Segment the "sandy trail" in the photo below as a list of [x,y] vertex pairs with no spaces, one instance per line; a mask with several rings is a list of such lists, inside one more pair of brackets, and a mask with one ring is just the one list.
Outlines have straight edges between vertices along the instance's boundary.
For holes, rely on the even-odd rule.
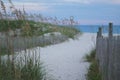
[[95,41],[96,37],[96,35],[92,33],[85,33],[81,35],[78,39],[79,40],[74,40],[70,39],[70,40],[63,43],[49,46],[45,47],[40,49],[41,59],[43,63],[44,61],[44,65],[46,65],[47,70],[48,68],[48,73],[53,76],[50,77],[52,77],[56,80],[86,80],[86,76],[85,76],[87,72],[89,67],[89,63],[84,61],[85,60],[84,58],[86,54],[89,54],[89,52],[94,46]]

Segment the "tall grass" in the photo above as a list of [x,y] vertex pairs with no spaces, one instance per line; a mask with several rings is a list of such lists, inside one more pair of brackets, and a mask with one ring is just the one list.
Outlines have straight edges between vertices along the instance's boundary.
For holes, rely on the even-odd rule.
[[[40,53],[38,53],[36,52],[41,50],[34,49],[36,50],[32,50],[30,51],[25,49],[25,50],[18,52],[11,53],[12,51],[13,50],[8,51],[4,49],[0,51],[0,79],[3,80],[41,80],[45,79],[46,73],[45,69],[40,60]],[[1,52],[4,54],[6,55],[2,55]]]
[[[24,10],[23,12],[19,10],[17,10],[11,1],[12,0],[8,0],[10,4],[10,9],[14,9],[15,20],[9,20],[6,7],[3,1],[1,0],[0,1],[0,9],[1,7],[0,12],[0,32],[1,32],[5,33],[6,37],[6,42],[7,46],[5,47],[4,47],[0,45],[0,80],[41,80],[45,79],[46,72],[45,71],[45,70],[42,65],[40,60],[40,56],[38,59],[37,57],[33,55],[33,56],[34,57],[29,57],[30,55],[30,53],[28,55],[25,55],[21,57],[18,59],[17,60],[17,56],[20,56],[22,53],[21,52],[17,53],[14,51],[14,47],[12,39],[15,36],[11,36],[8,32],[10,31],[8,30],[14,30],[18,28],[22,28],[22,29],[24,33],[24,35],[29,36],[31,35],[31,29],[30,25],[28,21],[26,21],[24,14]],[[26,51],[26,47],[23,51],[25,52]],[[33,54],[35,53],[33,52],[31,52]],[[28,53],[23,53],[26,54]],[[1,38],[0,40],[1,42]]]
[[39,61],[34,63],[32,59],[28,59],[26,63],[23,65],[19,63],[17,64],[15,64],[11,61],[7,60],[6,62],[2,62],[0,66],[0,79],[3,80],[42,80],[46,77],[43,77],[47,74],[46,73],[43,67],[42,66],[42,65]]
[[64,35],[65,35],[70,38],[73,38],[73,40],[75,35],[80,33],[80,31],[72,27],[68,27],[62,26],[62,28],[60,28],[60,32]]
[[[46,33],[57,32],[59,32],[65,35],[69,38],[73,38],[74,35],[78,33],[79,33],[79,31],[75,29],[71,28],[63,27],[56,27],[56,25],[53,25],[49,23],[40,23],[32,21],[28,21],[26,18],[24,8],[23,11],[17,10],[11,0],[8,0],[10,5],[9,9],[10,7],[11,12],[8,12],[11,14],[6,14],[8,13],[5,5],[3,1],[4,0],[0,0],[0,34],[1,32],[5,34],[5,38],[1,38],[1,35],[0,38],[0,80],[46,80],[46,72],[42,64],[41,65],[40,57],[37,52],[37,50],[28,52],[26,52],[27,48],[25,46],[29,45],[29,48],[33,47],[36,43],[37,42],[33,41],[30,43],[27,41],[26,40],[27,37],[28,39],[32,36],[40,36]],[[26,45],[21,48],[21,46],[18,50],[17,48],[17,52],[15,52],[14,39],[17,36],[13,35],[16,28],[17,29],[21,29],[21,34],[22,35],[18,36],[23,38],[23,43],[21,43],[22,46],[25,42]],[[14,15],[14,19],[13,20],[9,19],[8,15],[10,15],[12,14]],[[1,45],[2,39],[6,42],[5,43],[6,46],[3,46]],[[20,57],[19,56],[23,54],[22,51],[26,54]],[[49,45],[51,43],[47,43],[46,41],[45,45]],[[13,34],[9,33],[12,29],[13,33]],[[37,44],[37,46],[39,45],[41,46],[40,44]],[[14,9],[14,13],[12,12]],[[32,56],[31,58],[31,54],[33,54]],[[18,45],[18,43],[15,44]],[[33,40],[35,40],[34,38]],[[42,45],[43,46],[44,46],[43,44]],[[36,26],[38,27],[35,27]],[[36,57],[37,56],[39,57]]]
[[101,77],[101,75],[99,69],[98,63],[95,58],[96,52],[96,51],[97,50],[93,49],[90,54],[91,55],[86,55],[86,60],[91,63],[87,74],[87,80],[102,80]]

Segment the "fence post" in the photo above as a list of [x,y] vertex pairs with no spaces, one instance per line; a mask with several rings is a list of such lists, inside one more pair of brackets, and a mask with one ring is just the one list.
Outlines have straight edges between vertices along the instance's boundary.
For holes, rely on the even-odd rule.
[[97,38],[99,38],[99,30],[97,33]]
[[113,23],[109,23],[109,37],[112,37],[113,35]]
[[100,26],[99,29],[97,33],[97,38],[102,37],[102,28]]

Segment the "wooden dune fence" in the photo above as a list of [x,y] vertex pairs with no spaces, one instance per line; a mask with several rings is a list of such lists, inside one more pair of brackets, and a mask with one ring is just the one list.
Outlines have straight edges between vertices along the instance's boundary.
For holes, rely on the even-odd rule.
[[96,58],[98,62],[100,71],[102,75],[102,80],[120,80],[120,35],[114,36],[113,35],[113,28],[114,28],[112,23],[109,23],[109,30],[108,37],[103,36],[102,33],[102,28],[99,28],[99,30],[97,34],[96,49]]

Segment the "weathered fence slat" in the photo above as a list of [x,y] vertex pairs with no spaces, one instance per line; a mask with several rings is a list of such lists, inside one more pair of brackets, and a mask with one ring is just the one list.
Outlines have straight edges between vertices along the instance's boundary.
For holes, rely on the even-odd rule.
[[102,34],[102,28],[99,28],[99,32],[98,30],[97,35],[96,50],[96,58],[99,64],[99,68],[102,75],[102,80],[120,80],[120,36],[113,36],[113,24],[111,23],[109,23],[109,30],[108,37],[103,37]]

